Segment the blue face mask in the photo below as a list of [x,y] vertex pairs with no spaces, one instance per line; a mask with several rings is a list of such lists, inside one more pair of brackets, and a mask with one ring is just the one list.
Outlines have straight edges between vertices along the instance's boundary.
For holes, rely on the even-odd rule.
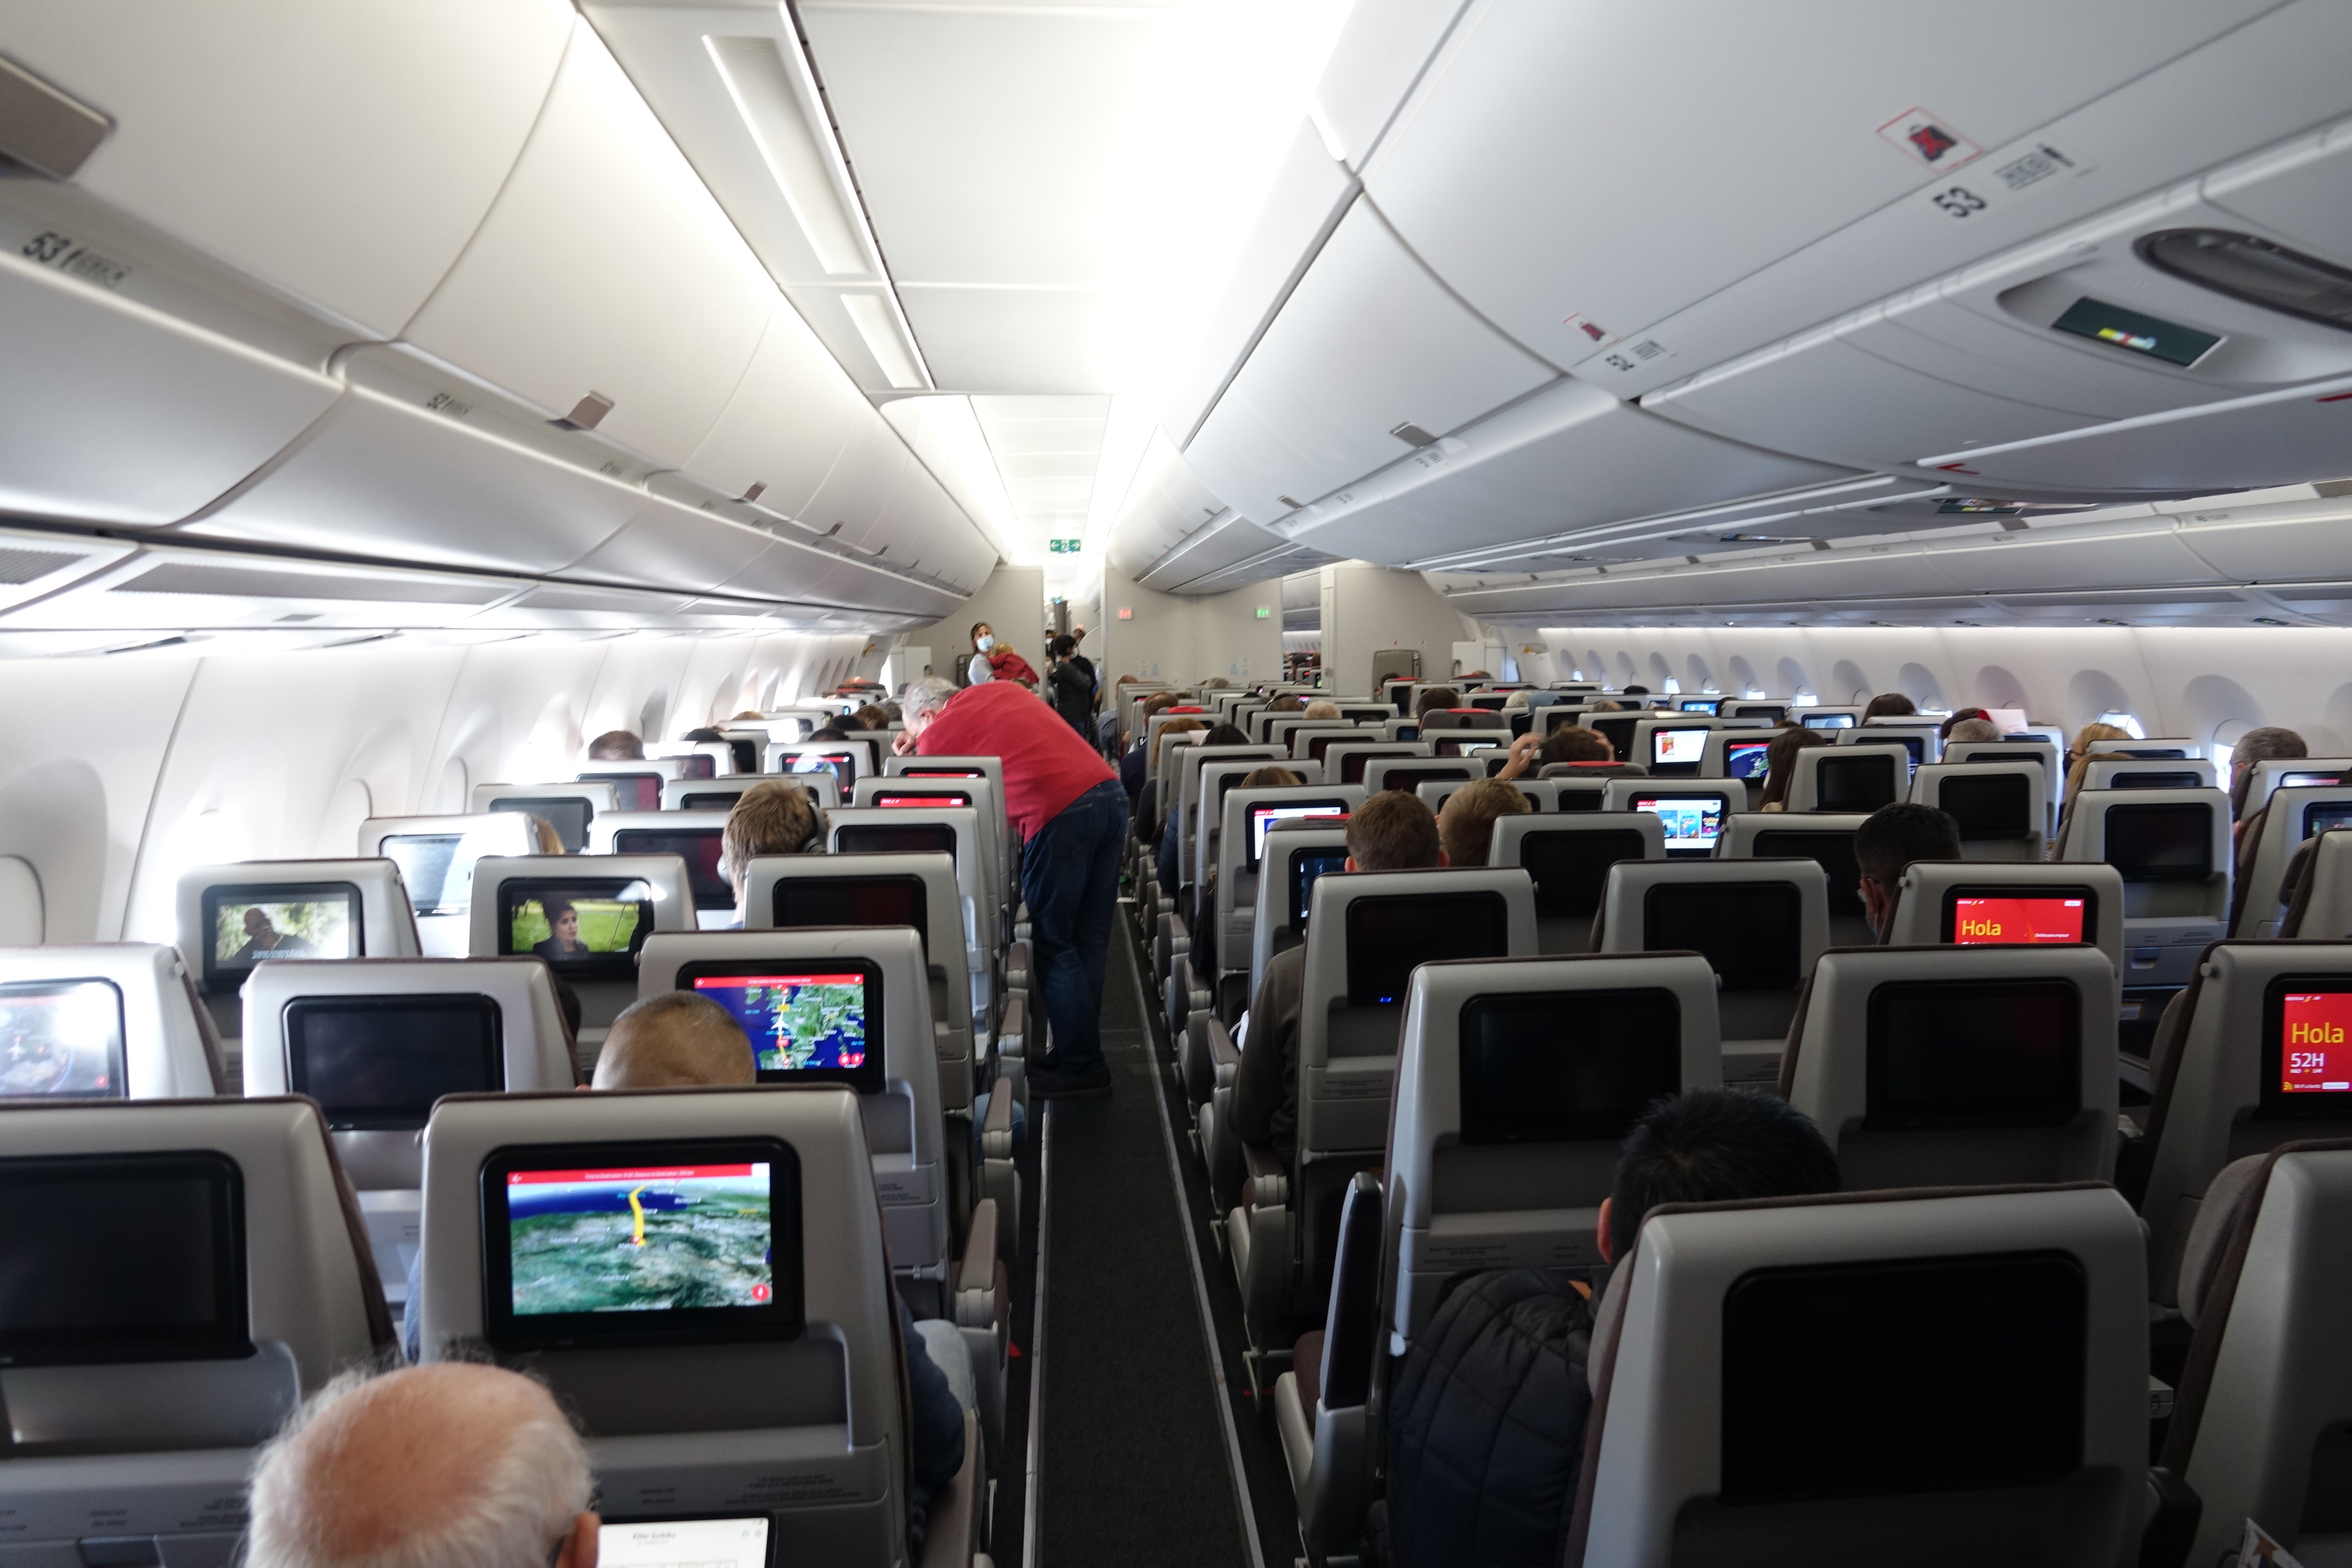
[[993,648],[995,641],[992,636],[984,635],[978,639],[977,644],[978,648],[984,653]]

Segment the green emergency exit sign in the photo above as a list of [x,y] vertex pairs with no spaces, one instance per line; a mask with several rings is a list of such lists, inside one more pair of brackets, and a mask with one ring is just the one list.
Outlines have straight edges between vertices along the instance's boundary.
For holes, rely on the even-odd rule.
[[1057,553],[1081,553],[1082,539],[1064,539],[1055,538],[1048,541],[1049,552]]

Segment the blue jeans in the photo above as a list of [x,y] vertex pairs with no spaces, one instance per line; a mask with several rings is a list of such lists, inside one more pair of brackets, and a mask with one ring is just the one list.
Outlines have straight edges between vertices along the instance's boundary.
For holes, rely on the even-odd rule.
[[1109,937],[1116,916],[1118,878],[1128,809],[1122,786],[1107,779],[1081,795],[1026,842],[1021,882],[1031,921],[1031,968],[1049,1028],[1050,1058],[1043,1065],[1055,1071],[1087,1071],[1102,1059],[1099,1026]]

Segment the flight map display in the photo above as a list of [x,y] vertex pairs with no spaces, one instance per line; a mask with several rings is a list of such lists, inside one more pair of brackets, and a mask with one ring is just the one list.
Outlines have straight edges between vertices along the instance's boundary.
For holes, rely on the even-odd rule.
[[866,1063],[866,983],[865,975],[853,973],[696,976],[693,989],[725,1006],[742,1026],[751,1042],[756,1068],[764,1072],[858,1068]]
[[506,1173],[507,1238],[511,1312],[518,1317],[766,1306],[775,1294],[770,1163],[760,1162],[587,1169],[518,1170]]

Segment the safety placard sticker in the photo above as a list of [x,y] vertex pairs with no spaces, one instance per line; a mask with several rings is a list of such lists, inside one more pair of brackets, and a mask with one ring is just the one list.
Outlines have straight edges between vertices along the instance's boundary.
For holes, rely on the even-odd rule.
[[1939,172],[1962,166],[1981,155],[1983,150],[1937,117],[1920,108],[1915,107],[1878,128],[1878,135],[1924,165]]

